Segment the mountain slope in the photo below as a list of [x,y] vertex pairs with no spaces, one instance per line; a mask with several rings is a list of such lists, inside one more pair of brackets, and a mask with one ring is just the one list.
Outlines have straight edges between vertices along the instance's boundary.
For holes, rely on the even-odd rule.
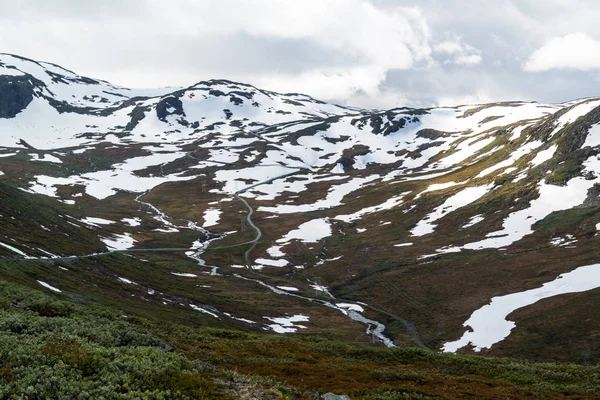
[[[96,252],[125,251],[132,258],[131,265],[105,255],[91,256],[68,278],[53,274],[53,285],[67,292],[92,296],[105,303],[124,302],[134,309],[176,310],[179,315],[198,312],[216,324],[283,333],[322,334],[349,341],[374,341],[389,345],[415,345],[436,350],[486,353],[581,362],[595,358],[600,345],[594,338],[600,331],[595,317],[599,311],[584,305],[598,293],[600,274],[597,233],[600,222],[600,128],[600,99],[592,98],[557,104],[514,102],[427,109],[364,110],[330,105],[301,94],[280,94],[225,80],[211,80],[185,88],[139,91],[80,76],[63,68],[10,55],[0,55],[0,179],[10,193],[53,205],[83,232],[87,244],[70,248],[43,237],[44,215],[22,235],[8,234],[4,255],[18,259],[29,252],[30,243],[57,256],[81,256]],[[20,211],[10,209],[3,218],[21,218]],[[105,288],[89,284],[106,276]],[[212,289],[198,294],[198,286]],[[538,338],[552,336],[548,344]]]

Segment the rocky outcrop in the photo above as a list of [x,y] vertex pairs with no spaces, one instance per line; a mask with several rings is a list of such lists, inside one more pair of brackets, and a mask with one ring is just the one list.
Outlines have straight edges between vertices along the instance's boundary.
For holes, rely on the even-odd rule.
[[28,76],[0,76],[0,118],[13,118],[27,107],[33,99],[34,91],[34,85]]

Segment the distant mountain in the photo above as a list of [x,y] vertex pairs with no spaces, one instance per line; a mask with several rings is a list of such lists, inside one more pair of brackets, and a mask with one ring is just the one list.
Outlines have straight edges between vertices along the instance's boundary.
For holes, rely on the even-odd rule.
[[[123,282],[133,294],[121,302],[147,302],[169,310],[179,307],[228,324],[283,333],[331,334],[345,340],[366,340],[365,329],[376,341],[389,345],[415,344],[428,349],[575,361],[598,353],[600,325],[594,300],[600,293],[600,237],[600,98],[587,98],[560,104],[511,102],[424,109],[367,110],[328,104],[301,94],[281,94],[226,80],[212,80],[177,89],[133,90],[79,75],[56,65],[1,53],[0,62],[0,185],[14,206],[1,205],[0,254],[8,259],[71,261],[105,256],[106,251],[125,251],[138,266],[121,272],[98,269],[96,278],[122,282],[106,292],[93,285],[94,279],[54,276],[53,284],[74,295],[99,296],[109,303],[121,295]],[[212,290],[203,294],[188,292],[201,276]],[[147,275],[142,259],[169,268]],[[157,290],[166,277],[179,283]],[[232,281],[245,287],[244,303]]]

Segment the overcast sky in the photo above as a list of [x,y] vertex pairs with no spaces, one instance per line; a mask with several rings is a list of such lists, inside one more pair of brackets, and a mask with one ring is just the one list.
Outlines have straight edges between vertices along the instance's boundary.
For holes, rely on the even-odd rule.
[[283,92],[302,92],[327,101],[366,107],[378,107],[453,105],[515,99],[558,102],[589,96],[600,96],[600,1],[564,0],[280,0],[0,0],[0,51],[59,64],[78,73],[130,87],[187,86],[204,79],[223,78],[249,83],[261,88]]

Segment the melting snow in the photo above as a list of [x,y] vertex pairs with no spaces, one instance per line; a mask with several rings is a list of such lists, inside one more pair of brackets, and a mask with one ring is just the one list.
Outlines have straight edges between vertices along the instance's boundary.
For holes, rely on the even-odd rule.
[[542,151],[538,152],[534,159],[531,162],[532,165],[537,166],[551,159],[556,151],[557,149],[557,145],[554,145],[547,149]]
[[216,209],[206,209],[203,215],[204,222],[203,227],[209,227],[217,225],[219,222],[221,211],[222,210]]
[[356,212],[352,214],[344,215],[338,215],[333,219],[341,220],[345,222],[351,222],[358,219],[362,218],[366,215],[394,208],[402,204],[403,202],[403,196],[411,192],[407,192],[389,199],[383,203],[378,205],[365,208]]
[[568,234],[563,237],[556,237],[551,239],[550,243],[555,246],[563,247],[572,245],[577,242],[577,240],[574,235]]
[[[499,169],[509,167],[513,165],[517,161],[524,156],[530,153],[544,144],[540,141],[532,141],[523,145],[522,145],[511,153],[509,158],[483,170],[476,177],[482,177],[487,175]],[[544,155],[537,160],[540,160],[547,155]],[[509,169],[505,169],[505,173],[507,173]],[[539,154],[544,152],[537,153],[539,157]]]
[[277,240],[277,243],[285,243],[294,239],[298,239],[306,243],[315,243],[326,237],[330,236],[332,233],[331,226],[328,218],[322,218],[318,219],[315,219],[302,224],[296,229],[291,231],[282,238]]
[[28,257],[27,254],[20,250],[12,246],[2,242],[0,242],[0,246],[2,246],[22,256],[27,257]]
[[136,217],[134,218],[124,218],[120,220],[132,227],[139,226],[141,225],[141,219]]
[[274,323],[267,326],[277,333],[292,333],[297,331],[297,328],[306,328],[306,326],[295,324],[298,322],[305,322],[309,321],[309,317],[301,315],[293,315],[295,316],[275,318],[271,317],[263,317]]
[[441,190],[455,186],[459,184],[461,184],[457,182],[451,181],[452,182],[448,182],[437,184],[432,184],[428,186],[425,190],[418,194],[415,198],[416,199],[418,198],[424,193]]
[[349,303],[336,303],[336,307],[337,306],[341,308],[358,312],[364,312],[364,308],[361,306],[357,304]]
[[197,306],[193,304],[190,304],[190,307],[195,310],[212,316],[216,318],[218,318],[218,315],[213,312],[207,310],[201,307]]
[[477,224],[483,221],[484,221],[485,218],[480,214],[481,215],[476,215],[470,218],[468,222],[463,225],[462,228],[467,228]]
[[132,247],[136,241],[131,237],[129,233],[123,234],[116,234],[111,238],[101,238],[101,241],[105,243],[108,248],[112,251],[117,250],[126,250]]
[[275,258],[279,258],[284,256],[286,254],[281,251],[282,246],[278,246],[274,245],[267,249],[267,253],[272,257]]
[[161,165],[183,157],[185,153],[178,152],[174,153],[156,153],[148,156],[131,158],[120,164],[114,165],[112,169],[82,174],[81,176],[76,175],[66,178],[45,176],[41,175],[35,177],[37,182],[30,183],[30,190],[35,193],[45,194],[56,198],[56,186],[63,185],[85,185],[87,194],[102,200],[115,194],[117,190],[140,192],[149,190],[165,182],[174,181],[184,181],[194,179],[196,176],[187,176],[183,177],[178,174],[157,177],[153,176],[147,177],[136,176],[135,172],[152,166]]
[[320,284],[308,281],[312,284],[309,285],[316,291],[320,291],[326,293],[329,297],[334,298],[334,296],[329,292],[328,288]]
[[263,265],[277,267],[283,267],[289,264],[289,262],[288,261],[284,259],[274,260],[262,258],[259,258],[254,261],[256,262]]
[[585,143],[582,147],[590,146],[591,147],[595,147],[599,145],[600,145],[600,124],[596,124],[594,125],[593,125],[589,128]]
[[580,117],[590,112],[596,107],[600,105],[600,101],[584,101],[575,106],[570,110],[565,113],[558,119],[556,127],[551,134],[550,137],[554,136],[560,130],[570,123],[576,121]]
[[507,246],[534,232],[532,228],[533,224],[541,220],[554,211],[565,210],[581,204],[586,197],[588,189],[594,184],[594,181],[589,181],[580,177],[569,180],[566,186],[557,186],[541,183],[539,187],[540,196],[531,202],[529,208],[512,213],[504,220],[502,229],[497,231],[486,234],[487,238],[480,241],[461,246],[466,249],[472,249],[499,248]]
[[48,284],[48,283],[38,280],[37,282],[43,286],[55,292],[61,293],[61,290]]
[[183,277],[191,277],[193,278],[198,276],[196,274],[188,273],[171,272],[171,274],[176,276]]
[[477,200],[486,194],[494,186],[491,184],[486,186],[469,187],[448,198],[442,205],[433,210],[434,211],[417,223],[417,224],[411,231],[412,236],[422,236],[434,232],[436,225],[433,223],[446,215]]
[[80,221],[88,225],[96,226],[101,225],[107,225],[115,223],[115,221],[113,221],[101,218],[91,217],[87,217],[80,220]]
[[366,184],[380,178],[378,175],[372,175],[365,178],[355,178],[345,183],[332,186],[329,190],[326,198],[318,200],[311,204],[293,205],[284,204],[271,207],[260,206],[257,211],[285,214],[290,213],[296,213],[313,211],[335,207],[343,204],[342,199],[348,194],[361,188],[365,187]]
[[290,292],[297,292],[300,290],[294,287],[282,286],[277,286],[277,288]]
[[490,303],[475,311],[463,325],[472,329],[464,334],[458,341],[445,343],[442,349],[446,352],[454,352],[472,343],[476,351],[487,348],[505,339],[516,325],[513,321],[506,320],[507,316],[517,309],[528,306],[546,298],[563,294],[582,292],[600,287],[600,264],[595,264],[578,268],[571,272],[562,274],[553,281],[545,283],[542,287],[522,292],[492,298]]
[[327,259],[323,259],[319,261],[315,264],[315,266],[319,266],[322,265],[327,262],[336,261],[342,258],[344,256],[338,256],[333,258]]

